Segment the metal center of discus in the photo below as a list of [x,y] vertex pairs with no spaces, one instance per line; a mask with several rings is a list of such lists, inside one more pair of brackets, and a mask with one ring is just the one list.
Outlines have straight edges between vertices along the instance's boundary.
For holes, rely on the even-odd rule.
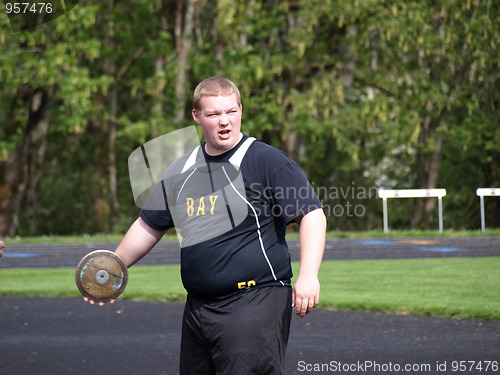
[[96,273],[96,281],[101,284],[103,284],[107,282],[109,278],[109,274],[105,270],[101,270]]

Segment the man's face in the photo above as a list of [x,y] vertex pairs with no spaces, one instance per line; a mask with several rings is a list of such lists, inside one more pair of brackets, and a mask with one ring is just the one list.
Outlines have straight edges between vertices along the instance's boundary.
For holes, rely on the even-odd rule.
[[200,102],[201,110],[197,111],[193,109],[192,114],[194,119],[202,128],[206,142],[206,146],[205,151],[211,156],[219,155],[235,147],[242,137],[241,128],[242,109],[238,104],[235,94],[233,94],[229,96],[211,96],[203,97]]

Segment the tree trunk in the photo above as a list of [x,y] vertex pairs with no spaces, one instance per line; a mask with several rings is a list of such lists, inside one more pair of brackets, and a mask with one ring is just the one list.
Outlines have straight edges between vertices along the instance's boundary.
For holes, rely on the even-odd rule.
[[[417,152],[417,174],[416,187],[420,189],[432,189],[437,188],[441,156],[442,142],[442,135],[436,133],[435,119],[428,115],[422,122],[422,130],[419,137],[419,146]],[[432,229],[434,222],[436,203],[436,198],[420,198],[414,200],[414,209],[411,222],[412,228],[420,228],[422,225],[424,229]]]
[[40,112],[38,123],[31,135],[29,141],[28,159],[26,164],[27,176],[25,176],[26,186],[25,200],[23,205],[29,234],[33,235],[37,233],[37,226],[36,217],[38,209],[38,191],[39,183],[42,177],[42,167],[46,158],[47,140],[47,136],[49,124],[49,109],[54,92],[53,87],[50,87],[48,92],[42,91],[35,92],[30,110]]
[[195,6],[193,0],[186,0],[185,3],[187,4],[185,13],[183,18],[183,2],[179,2],[177,7],[176,22],[176,39],[178,56],[177,57],[178,70],[177,75],[176,89],[177,109],[174,119],[177,124],[181,123],[185,118],[187,95],[187,75],[188,59],[191,49],[192,43],[193,23]]
[[24,144],[20,144],[12,151],[8,155],[7,159],[0,167],[1,179],[3,182],[0,188],[0,235],[5,236],[12,236],[17,235],[18,217],[25,188],[23,181],[23,156],[25,149]]
[[[0,180],[4,182],[0,187],[0,235],[11,236],[23,234],[34,234],[35,228],[33,221],[28,228],[20,228],[19,217],[22,209],[27,218],[33,217],[36,203],[36,193],[40,176],[39,166],[43,161],[45,154],[46,136],[48,128],[48,108],[49,94],[43,90],[34,90],[30,85],[24,85],[17,93],[12,104],[10,113],[7,122],[7,136],[14,134],[22,126],[14,116],[17,107],[26,107],[27,119],[23,129],[23,138],[12,151],[8,153],[6,161],[0,165]],[[26,200],[27,191],[29,200]]]
[[[160,122],[164,115],[163,96],[161,95],[161,91],[164,90],[164,83],[159,84],[155,92],[156,97],[153,104],[152,115],[151,119],[152,125],[152,137],[155,138],[161,134],[160,129]],[[164,54],[157,54],[155,61],[154,75],[158,77],[162,75],[163,73],[166,62],[166,58]],[[158,19],[161,31],[168,32],[168,15],[167,10],[162,8],[159,13]]]
[[[103,120],[103,116],[98,114],[91,121],[89,125],[91,137],[91,141],[93,146],[92,154],[93,158],[91,188],[94,204],[93,214],[94,216],[92,221],[95,226],[92,230],[103,233],[109,233],[110,229],[110,208],[108,196],[109,182],[109,176],[107,172],[108,168],[108,154],[105,149],[109,147],[109,123]],[[106,98],[100,95],[94,99],[94,108],[101,108],[105,103]]]

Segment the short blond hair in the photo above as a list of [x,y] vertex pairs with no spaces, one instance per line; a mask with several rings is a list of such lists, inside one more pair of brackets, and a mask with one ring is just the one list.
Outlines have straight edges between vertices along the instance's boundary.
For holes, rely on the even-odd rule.
[[214,76],[206,79],[199,83],[194,92],[193,99],[193,108],[197,111],[201,111],[201,98],[209,96],[229,96],[233,94],[236,96],[237,102],[239,107],[241,108],[241,101],[239,89],[237,87],[233,82],[228,79],[220,77]]

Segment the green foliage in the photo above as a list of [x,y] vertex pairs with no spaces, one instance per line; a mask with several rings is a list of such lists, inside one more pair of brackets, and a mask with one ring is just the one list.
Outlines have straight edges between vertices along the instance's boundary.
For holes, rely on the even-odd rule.
[[[286,151],[298,162],[316,187],[341,190],[364,189],[365,197],[325,197],[327,207],[363,206],[363,216],[330,215],[328,228],[339,230],[381,229],[381,204],[373,192],[378,188],[445,187],[449,192],[444,201],[445,227],[474,229],[479,227],[476,187],[500,186],[500,134],[498,125],[500,10],[493,2],[467,1],[355,1],[323,0],[295,1],[221,0],[187,1],[129,0],[115,3],[88,1],[73,8],[67,15],[36,28],[11,35],[6,16],[0,19],[0,123],[0,165],[0,179],[4,179],[3,164],[17,147],[38,154],[37,176],[23,176],[25,186],[17,191],[37,191],[37,204],[23,195],[17,214],[21,234],[65,234],[81,232],[122,231],[136,214],[128,184],[127,157],[138,146],[159,135],[193,123],[190,117],[192,91],[198,82],[211,75],[227,76],[239,86],[243,101],[244,131]],[[28,138],[36,129],[38,118],[28,116],[32,96],[38,90],[47,93],[49,126],[45,136]],[[411,227],[412,200],[391,209],[391,226],[406,228]],[[487,222],[498,227],[500,202],[492,200],[488,202]],[[117,168],[118,192],[110,192],[107,170]],[[100,209],[114,219],[112,225],[103,225],[96,202],[110,200]],[[185,65],[180,66],[180,52],[188,54]],[[119,210],[111,204],[113,193],[119,201]],[[434,181],[431,175],[431,165],[438,171]],[[117,133],[113,142],[111,129],[115,126]]]

